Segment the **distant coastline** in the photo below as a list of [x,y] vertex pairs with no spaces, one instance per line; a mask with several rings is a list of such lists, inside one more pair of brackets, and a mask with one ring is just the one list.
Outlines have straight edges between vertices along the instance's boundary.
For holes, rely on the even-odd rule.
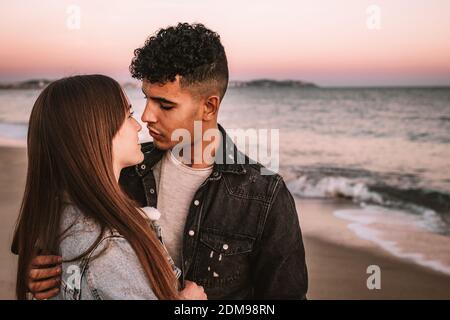
[[[362,86],[326,86],[320,85],[310,82],[299,80],[285,80],[263,79],[256,79],[254,80],[243,81],[233,80],[229,81],[228,88],[309,88],[332,89],[450,89],[450,85],[384,85]],[[0,83],[0,90],[5,89],[20,89],[24,90],[28,89],[35,90],[39,90],[44,88],[50,83],[54,81],[54,79],[43,79],[31,79],[23,81],[4,83],[6,82]],[[141,85],[140,82],[127,81],[121,83],[121,86],[126,89],[140,89]]]
[[[234,88],[249,87],[264,88],[271,87],[280,88],[278,87],[299,88],[304,88],[302,87],[312,88],[319,87],[315,84],[310,82],[301,81],[297,80],[281,80],[283,81],[268,79],[255,79],[257,80],[243,81],[230,81],[228,86]],[[0,89],[42,89],[55,80],[45,79],[32,79],[20,82],[6,83],[0,83]],[[126,82],[121,84],[123,88],[140,88],[140,84],[132,82]]]
[[281,80],[283,81],[268,79],[256,79],[258,80],[244,81],[229,81],[229,87],[265,87],[263,88],[272,87],[281,87],[298,88],[309,87],[307,88],[319,87],[315,84],[310,82],[306,82],[297,80]]
[[5,83],[0,83],[0,89],[42,89],[45,87],[54,80],[44,79],[30,79],[32,80],[21,81],[23,82]]

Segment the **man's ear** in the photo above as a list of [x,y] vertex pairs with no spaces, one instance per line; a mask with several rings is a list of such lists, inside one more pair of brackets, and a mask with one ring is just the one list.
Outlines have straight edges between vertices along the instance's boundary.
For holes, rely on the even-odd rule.
[[219,96],[209,96],[205,101],[204,105],[203,120],[205,121],[209,121],[217,117],[218,110],[220,105],[220,100]]

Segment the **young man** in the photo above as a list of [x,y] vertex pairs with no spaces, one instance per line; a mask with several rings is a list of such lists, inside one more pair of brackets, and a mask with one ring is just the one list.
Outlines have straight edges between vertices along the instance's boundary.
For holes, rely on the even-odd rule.
[[[127,194],[141,205],[157,207],[162,213],[159,221],[163,231],[163,239],[174,261],[183,271],[182,281],[190,280],[204,287],[209,299],[305,299],[308,285],[304,248],[294,201],[280,175],[261,175],[261,164],[250,164],[249,158],[241,153],[217,121],[220,103],[226,91],[228,82],[228,70],[227,59],[219,35],[199,24],[179,24],[175,26],[160,30],[156,35],[149,38],[143,47],[136,50],[130,69],[133,77],[142,80],[142,89],[147,102],[142,118],[154,140],[141,146],[146,158],[140,165],[122,170],[120,182]],[[51,296],[58,280],[57,267],[47,268],[57,258],[37,256],[34,269],[30,272],[32,292],[42,298]],[[173,151],[179,141],[171,136],[181,129],[192,137],[190,152],[184,152],[181,156]],[[219,139],[210,141],[202,138],[204,133],[210,129],[220,131]],[[199,162],[194,160],[195,150],[210,151],[212,162],[202,157]],[[202,137],[196,137],[195,123],[201,124]],[[236,160],[245,159],[244,164]]]

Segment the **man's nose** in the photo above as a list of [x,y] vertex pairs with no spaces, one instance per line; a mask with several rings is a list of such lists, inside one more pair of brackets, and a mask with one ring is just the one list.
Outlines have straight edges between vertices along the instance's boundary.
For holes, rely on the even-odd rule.
[[153,107],[151,103],[147,103],[141,118],[142,122],[147,123],[156,123],[157,121],[157,119],[156,108]]

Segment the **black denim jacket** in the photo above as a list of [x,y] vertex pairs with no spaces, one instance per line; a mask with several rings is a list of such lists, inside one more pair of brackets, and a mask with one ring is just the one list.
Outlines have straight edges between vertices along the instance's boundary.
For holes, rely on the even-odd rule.
[[[294,201],[283,180],[278,174],[270,175],[261,175],[261,164],[249,164],[248,157],[239,152],[234,144],[223,128],[218,125],[223,137],[219,148],[216,153],[216,159],[223,159],[222,164],[216,162],[213,167],[213,172],[198,189],[191,203],[184,230],[182,256],[182,281],[187,280],[193,281],[204,287],[209,299],[305,299],[308,286],[308,280],[304,249],[300,227]],[[141,206],[157,206],[156,185],[152,167],[161,160],[164,152],[154,147],[153,143],[147,143],[142,146],[145,157],[144,161],[136,166],[126,168],[121,172],[120,183],[125,192]],[[235,164],[238,155],[245,158],[245,164]]]

